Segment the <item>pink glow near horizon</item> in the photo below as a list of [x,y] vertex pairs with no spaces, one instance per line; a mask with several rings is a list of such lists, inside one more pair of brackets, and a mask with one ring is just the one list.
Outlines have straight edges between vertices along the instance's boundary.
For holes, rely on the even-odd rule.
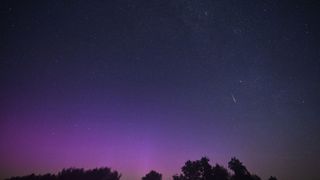
[[[138,179],[152,169],[159,171],[167,178],[180,172],[180,169],[186,160],[191,159],[197,159],[204,155],[212,156],[212,152],[206,152],[204,148],[200,148],[192,139],[182,142],[183,138],[178,136],[174,137],[171,133],[166,133],[166,128],[153,129],[152,131],[148,130],[148,126],[140,127],[136,125],[125,126],[123,123],[115,123],[109,124],[84,122],[80,123],[57,121],[51,119],[33,120],[42,118],[32,114],[22,113],[24,117],[14,117],[23,123],[16,123],[16,121],[7,121],[2,127],[2,143],[7,145],[2,150],[1,155],[5,154],[2,161],[7,167],[2,167],[6,172],[5,176],[18,175],[24,175],[32,173],[55,173],[61,170],[61,168],[76,167],[88,169],[91,168],[107,166],[122,173],[124,179]],[[226,159],[221,159],[215,154],[214,162],[222,162]],[[35,122],[32,124],[22,122],[30,122]]]

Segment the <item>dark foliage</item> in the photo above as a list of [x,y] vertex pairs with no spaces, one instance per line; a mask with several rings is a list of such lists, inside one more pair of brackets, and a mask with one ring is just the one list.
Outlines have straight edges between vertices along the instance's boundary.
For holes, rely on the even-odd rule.
[[[199,160],[193,161],[188,160],[181,169],[182,173],[178,175],[173,175],[173,180],[262,180],[259,176],[250,173],[240,160],[234,157],[229,161],[228,166],[233,173],[231,175],[228,170],[222,166],[217,163],[214,167],[209,163],[209,159],[207,157],[203,157]],[[98,168],[90,170],[86,170],[77,168],[64,169],[56,175],[51,174],[39,175],[32,174],[27,176],[19,177],[13,177],[6,180],[120,180],[121,175],[117,171],[113,171],[109,168],[105,167],[106,168]],[[141,179],[143,180],[162,180],[162,175],[154,170],[152,170]],[[277,178],[272,176],[267,180],[277,180]]]
[[213,178],[213,180],[229,180],[230,178],[230,174],[227,169],[222,166],[221,166],[217,164],[216,165],[216,166],[212,168]]
[[105,167],[107,168],[101,168],[89,170],[87,170],[75,168],[64,169],[56,175],[49,174],[41,175],[36,175],[32,174],[27,176],[19,177],[13,177],[7,180],[119,180],[121,176],[117,171],[113,171],[109,168]]
[[228,166],[234,173],[234,174],[231,178],[231,180],[261,180],[259,179],[261,178],[256,175],[251,175],[250,173],[242,163],[236,158],[234,157],[229,161]]
[[[244,165],[236,158],[232,158],[228,164],[229,169],[234,172],[231,176],[230,174],[226,168],[217,164],[215,166],[211,166],[209,162],[209,158],[204,157],[199,160],[193,161],[188,160],[182,168],[181,167],[182,172],[181,174],[173,176],[173,180],[260,180],[262,179],[258,176],[250,173]],[[268,179],[271,180],[275,180],[273,179]]]
[[142,176],[142,180],[162,180],[162,175],[159,173],[153,170],[151,171],[143,177]]
[[204,157],[199,160],[193,161],[187,161],[183,167],[182,168],[182,174],[173,176],[173,180],[228,180],[230,176],[228,171],[223,167],[219,165],[213,166],[212,167],[209,163],[209,159],[205,157]]

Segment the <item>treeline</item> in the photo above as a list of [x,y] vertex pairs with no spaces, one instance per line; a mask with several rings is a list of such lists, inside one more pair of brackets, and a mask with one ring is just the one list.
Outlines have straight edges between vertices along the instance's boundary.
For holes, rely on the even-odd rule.
[[[250,173],[244,165],[237,158],[233,158],[229,161],[228,166],[232,173],[231,173],[224,167],[218,164],[212,165],[209,162],[209,158],[204,157],[199,160],[193,161],[187,161],[181,169],[182,173],[172,176],[173,180],[262,180],[258,175]],[[103,168],[99,168],[88,170],[81,169],[75,168],[64,169],[56,175],[54,174],[37,175],[33,174],[27,176],[17,177],[13,177],[6,180],[120,180],[121,174],[118,172],[107,167]],[[153,170],[152,170],[147,174],[140,179],[145,180],[162,180],[162,174],[159,173]],[[267,180],[276,180],[278,179],[272,176]]]
[[72,168],[64,169],[61,171],[56,175],[52,174],[38,175],[32,174],[27,176],[19,177],[13,177],[7,180],[119,180],[121,176],[121,174],[116,171],[114,171],[107,167],[103,167],[105,168],[99,168],[88,170],[81,169],[77,168]]
[[[173,176],[173,180],[261,180],[261,179],[258,175],[250,173],[244,165],[236,158],[235,157],[231,159],[228,163],[228,167],[232,172],[231,174],[227,169],[222,166],[218,164],[214,165],[214,166],[209,163],[209,159],[205,157],[204,157],[199,160],[193,161],[188,160],[182,168],[181,167],[182,172],[181,174]],[[268,180],[277,180],[275,177],[271,176]]]

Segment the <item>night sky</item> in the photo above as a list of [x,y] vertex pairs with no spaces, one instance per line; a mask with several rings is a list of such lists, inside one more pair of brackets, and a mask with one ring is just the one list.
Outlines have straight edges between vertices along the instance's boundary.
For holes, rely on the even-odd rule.
[[320,2],[316,0],[287,1],[271,0],[150,0],[87,1],[81,0],[28,1],[1,0],[0,5],[0,157],[0,178],[37,173],[54,173],[68,167],[91,168],[107,166],[122,173],[122,180],[137,180],[153,169],[163,174],[165,180],[179,172],[185,161],[199,159],[203,156],[210,157],[212,164],[217,163],[227,166],[227,162],[234,156],[240,159],[249,170],[265,179],[272,175],[281,180],[320,179],[320,49]]

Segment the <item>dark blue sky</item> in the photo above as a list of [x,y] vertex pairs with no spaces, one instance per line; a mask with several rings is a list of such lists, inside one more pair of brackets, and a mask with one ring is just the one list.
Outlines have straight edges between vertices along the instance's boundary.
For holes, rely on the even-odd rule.
[[320,143],[319,123],[320,111],[320,28],[319,21],[320,3],[314,0],[306,1],[278,1],[192,0],[134,1],[130,0],[108,1],[0,1],[1,26],[0,31],[0,108],[0,137],[1,141],[0,164],[1,177],[32,173],[55,172],[69,166],[90,168],[98,166],[110,166],[120,171],[125,179],[138,179],[151,169],[161,171],[166,179],[177,173],[185,161],[207,155],[212,161],[226,165],[232,156],[238,157],[249,169],[264,178],[274,175],[283,180],[318,179]]

